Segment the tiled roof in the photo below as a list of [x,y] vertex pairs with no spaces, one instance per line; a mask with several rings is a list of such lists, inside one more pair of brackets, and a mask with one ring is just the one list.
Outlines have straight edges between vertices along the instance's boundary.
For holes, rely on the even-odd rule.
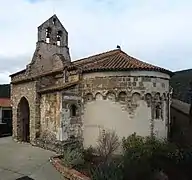
[[72,62],[72,65],[68,68],[71,69],[78,67],[81,68],[83,72],[101,71],[110,70],[110,71],[115,70],[140,70],[153,71],[157,71],[165,73],[171,75],[173,75],[174,74],[170,71],[153,65],[146,63],[128,55],[124,52],[119,49],[115,49],[115,50],[110,51],[99,54]]
[[[137,70],[156,71],[162,72],[172,76],[173,74],[172,72],[163,68],[146,63],[128,55],[124,52],[119,49],[115,49],[115,50],[108,51],[81,59],[71,62],[69,66],[68,65],[68,70],[72,70],[78,68],[79,68],[84,72],[106,71],[114,71],[121,70],[125,71],[130,70]],[[10,75],[12,77],[18,74],[23,73],[27,70],[25,69]],[[58,71],[62,71],[64,69],[60,68],[62,69]]]
[[172,107],[188,115],[189,115],[190,110],[190,106],[192,105],[189,104],[184,102],[177,99],[172,99],[171,107]]
[[11,107],[11,100],[8,98],[0,98],[0,107]]

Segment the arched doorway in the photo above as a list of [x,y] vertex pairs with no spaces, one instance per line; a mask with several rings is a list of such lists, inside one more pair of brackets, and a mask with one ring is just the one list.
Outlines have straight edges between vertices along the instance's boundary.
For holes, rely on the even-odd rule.
[[29,104],[26,98],[24,97],[22,97],[18,105],[17,114],[17,129],[18,139],[22,141],[29,142],[30,140],[30,113]]

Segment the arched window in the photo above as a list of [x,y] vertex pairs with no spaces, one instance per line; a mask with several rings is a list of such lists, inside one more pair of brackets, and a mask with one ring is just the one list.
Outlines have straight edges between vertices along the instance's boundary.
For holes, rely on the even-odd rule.
[[57,45],[60,46],[61,46],[61,43],[62,31],[58,31],[57,36]]
[[160,94],[161,93],[156,93],[154,97],[154,98],[156,101],[160,101],[161,98],[159,97],[161,97]]
[[120,101],[125,101],[126,100],[126,96],[127,96],[126,92],[123,91],[119,93],[118,97]]
[[46,30],[46,43],[50,43],[50,42],[51,28],[49,26]]
[[145,100],[147,104],[148,107],[150,107],[152,102],[152,95],[149,93],[148,92],[145,96]]
[[93,100],[93,95],[91,93],[87,93],[89,94],[86,94],[85,99],[86,102],[89,102]]
[[96,92],[95,99],[98,100],[103,100],[103,98],[102,94],[98,92],[97,94]]
[[110,92],[110,90],[106,95],[107,100],[114,101],[115,101],[116,97],[115,93],[114,92]]
[[136,92],[132,94],[132,104],[137,105],[139,105],[139,101],[141,100],[141,95],[138,93]]
[[74,104],[72,104],[70,110],[71,117],[73,117],[77,115],[77,106]]
[[52,20],[54,26],[55,24],[56,26],[56,18],[53,18],[53,22]]
[[158,103],[158,105],[156,105],[155,110],[155,119],[160,119],[161,117],[161,107]]

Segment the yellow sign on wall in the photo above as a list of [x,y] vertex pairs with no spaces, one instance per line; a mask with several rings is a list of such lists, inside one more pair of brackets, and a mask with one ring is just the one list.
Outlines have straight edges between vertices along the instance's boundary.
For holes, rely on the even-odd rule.
[[68,79],[70,83],[71,82],[74,82],[79,80],[79,74],[74,74],[76,75],[70,75]]

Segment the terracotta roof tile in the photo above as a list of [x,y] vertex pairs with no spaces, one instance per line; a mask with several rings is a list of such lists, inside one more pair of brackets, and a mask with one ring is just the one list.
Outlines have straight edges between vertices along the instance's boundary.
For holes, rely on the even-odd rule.
[[170,75],[174,75],[173,74],[171,71],[155,66],[139,60],[135,58],[128,55],[124,52],[119,49],[115,49],[117,50],[114,50],[95,55],[87,58],[82,59],[72,62],[72,65],[68,67],[70,68],[68,69],[73,69],[77,67],[81,68],[83,72],[101,71],[110,70],[138,70],[157,71],[162,72]]
[[11,100],[8,98],[0,98],[0,107],[11,107]]

